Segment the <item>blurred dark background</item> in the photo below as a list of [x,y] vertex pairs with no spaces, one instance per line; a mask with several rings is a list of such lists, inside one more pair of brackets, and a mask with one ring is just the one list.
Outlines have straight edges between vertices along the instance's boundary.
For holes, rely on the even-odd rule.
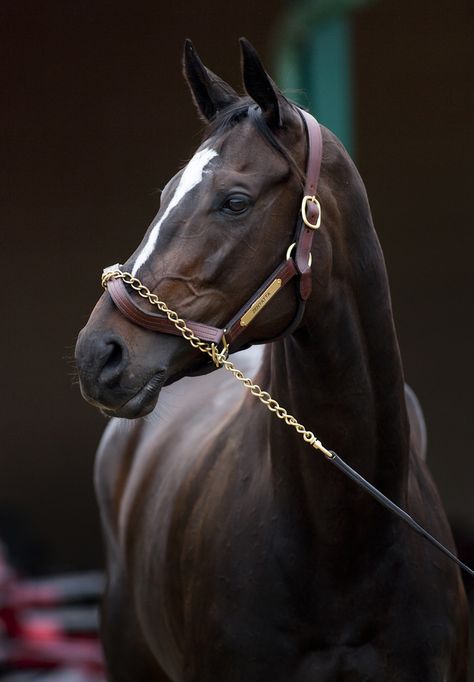
[[[198,144],[200,127],[180,71],[183,39],[190,36],[207,64],[237,87],[240,83],[238,37],[244,34],[254,43],[277,81],[288,28],[299,21],[296,12],[310,5],[317,11],[311,22],[343,21],[350,79],[346,102],[351,147],[366,185],[387,262],[406,375],[423,404],[429,432],[429,461],[466,560],[473,562],[474,508],[473,490],[472,311],[472,120],[473,8],[468,0],[381,0],[370,2],[289,2],[242,0],[238,3],[138,1],[2,0],[0,7],[0,64],[2,103],[0,107],[1,171],[2,386],[0,473],[0,533],[9,541],[30,572],[94,568],[102,565],[99,527],[92,485],[93,456],[105,421],[80,395],[71,362],[75,340],[99,294],[99,275],[104,266],[124,259],[134,249],[158,207],[158,191]],[[292,47],[303,50],[311,38],[303,15],[300,33],[294,31]],[[326,121],[313,101],[313,113]],[[318,94],[324,111],[325,92]]]

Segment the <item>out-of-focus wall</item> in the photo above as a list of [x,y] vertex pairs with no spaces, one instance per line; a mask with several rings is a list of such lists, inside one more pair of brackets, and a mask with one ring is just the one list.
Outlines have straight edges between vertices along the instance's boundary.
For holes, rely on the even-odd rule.
[[355,13],[353,23],[354,74],[356,148],[358,165],[367,187],[376,226],[382,242],[390,276],[395,315],[407,378],[422,402],[428,427],[428,460],[450,517],[457,529],[474,535],[473,456],[474,431],[472,350],[474,346],[472,255],[474,251],[472,208],[474,91],[472,87],[474,64],[474,17],[471,4],[464,0],[380,0]]

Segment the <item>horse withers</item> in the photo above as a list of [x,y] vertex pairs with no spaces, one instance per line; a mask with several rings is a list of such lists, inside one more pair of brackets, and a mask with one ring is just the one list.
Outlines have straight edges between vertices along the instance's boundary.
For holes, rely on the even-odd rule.
[[[138,248],[119,271],[149,288],[147,301],[124,283],[120,296],[104,292],[79,337],[76,353],[83,396],[112,419],[104,435],[97,458],[96,483],[107,549],[108,583],[102,618],[103,638],[111,682],[369,682],[463,682],[467,665],[467,606],[458,568],[370,498],[301,438],[222,370],[206,374],[214,365],[185,339],[152,320],[157,296],[195,329],[223,331],[229,320],[245,320],[230,346],[232,351],[265,342],[256,382],[301,422],[450,548],[454,544],[438,494],[422,458],[425,442],[421,412],[412,393],[406,395],[385,267],[362,180],[343,146],[332,133],[322,127],[322,157],[315,161],[307,149],[312,132],[305,116],[277,90],[248,41],[241,40],[245,96],[241,96],[203,65],[190,42],[186,43],[183,68],[198,110],[207,124],[203,142],[187,165],[164,188],[159,212]],[[308,237],[306,226],[297,221],[305,183],[320,161],[321,171],[313,202],[322,208],[321,226]],[[294,273],[281,287],[271,273]]]

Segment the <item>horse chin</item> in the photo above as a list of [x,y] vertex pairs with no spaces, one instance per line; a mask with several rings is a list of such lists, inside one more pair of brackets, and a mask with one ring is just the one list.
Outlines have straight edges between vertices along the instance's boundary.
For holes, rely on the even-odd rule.
[[196,363],[189,369],[174,373],[167,377],[165,372],[161,371],[155,374],[130,398],[124,403],[118,406],[108,406],[89,400],[98,407],[103,415],[107,417],[116,417],[130,419],[134,419],[143,417],[153,411],[158,401],[161,390],[164,386],[168,386],[187,376],[200,376],[211,372],[217,368],[212,362],[204,360],[203,362]]
[[101,404],[93,403],[99,408],[101,413],[107,417],[116,417],[130,419],[134,419],[146,416],[155,408],[157,402],[162,388],[164,384],[164,372],[159,372],[154,375],[130,398],[124,403],[120,405],[111,407]]

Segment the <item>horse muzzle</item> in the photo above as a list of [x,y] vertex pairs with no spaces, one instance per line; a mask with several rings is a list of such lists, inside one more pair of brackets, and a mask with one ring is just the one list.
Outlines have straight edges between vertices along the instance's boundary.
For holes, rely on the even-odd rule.
[[132,366],[128,344],[117,333],[89,330],[87,325],[79,334],[75,354],[82,395],[89,402],[100,409],[105,415],[132,418],[143,416],[152,410],[156,403],[161,388],[166,378],[166,369]]

